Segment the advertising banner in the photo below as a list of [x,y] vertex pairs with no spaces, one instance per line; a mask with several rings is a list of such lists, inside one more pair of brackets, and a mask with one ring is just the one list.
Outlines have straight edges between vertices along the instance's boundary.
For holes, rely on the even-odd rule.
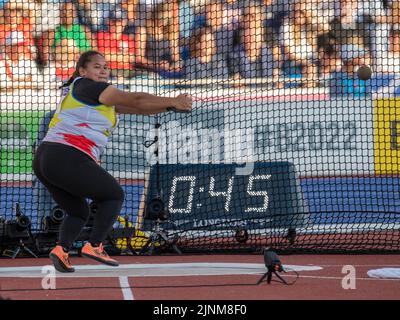
[[400,153],[400,98],[395,99],[383,99],[375,101],[375,117],[374,121],[375,135],[374,143],[375,157],[375,174],[400,174],[400,163],[399,159]]

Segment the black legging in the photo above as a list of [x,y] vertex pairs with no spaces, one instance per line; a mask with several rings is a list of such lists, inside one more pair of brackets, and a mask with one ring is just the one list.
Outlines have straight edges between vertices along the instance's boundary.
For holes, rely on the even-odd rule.
[[103,242],[110,231],[120,212],[124,199],[124,194],[123,190],[116,180],[110,174],[87,155],[73,147],[57,143],[43,142],[37,149],[33,162],[33,170],[37,177],[48,190],[57,204],[66,211],[67,215],[60,228],[59,244],[69,250],[89,219],[89,207],[86,199],[91,199],[97,203],[97,210],[92,231],[89,242],[95,245]]

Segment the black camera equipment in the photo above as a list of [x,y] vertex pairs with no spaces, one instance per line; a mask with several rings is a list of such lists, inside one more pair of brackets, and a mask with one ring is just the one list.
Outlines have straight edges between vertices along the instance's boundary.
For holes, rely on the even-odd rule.
[[66,215],[66,213],[61,207],[57,206],[53,207],[49,215],[45,217],[44,218],[43,227],[45,232],[52,233],[58,233],[59,231],[60,226],[64,219]]
[[5,225],[4,232],[5,241],[12,243],[16,240],[19,241],[17,247],[13,250],[5,250],[3,253],[4,255],[9,256],[14,259],[21,253],[25,251],[26,252],[36,258],[37,258],[36,254],[27,247],[25,242],[30,241],[34,244],[35,242],[31,230],[31,223],[30,218],[23,214],[20,208],[20,204],[16,202],[15,207],[15,220],[10,221],[6,221]]
[[4,239],[3,238],[5,234],[5,227],[6,221],[1,215],[0,217],[0,239]]
[[267,282],[269,285],[272,279],[272,274],[275,274],[283,283],[288,285],[288,284],[285,279],[284,279],[276,272],[284,272],[284,270],[280,260],[277,254],[265,247],[264,252],[264,259],[265,265],[268,271],[261,277],[257,283],[257,285],[261,283],[265,278],[267,278]]
[[150,220],[154,220],[154,227],[149,238],[145,244],[140,251],[139,254],[140,255],[147,253],[148,255],[152,255],[157,244],[161,246],[171,247],[177,254],[181,255],[182,253],[175,243],[178,239],[169,239],[167,234],[161,227],[161,221],[168,220],[168,215],[164,208],[164,202],[160,199],[152,199],[149,203],[146,209],[145,218]]
[[35,242],[37,250],[37,254],[40,256],[47,256],[57,243],[58,239],[58,232],[53,232],[41,231],[36,233],[35,234]]
[[168,219],[168,215],[165,209],[164,201],[161,198],[159,194],[158,196],[150,201],[147,205],[146,209],[145,218],[152,220],[160,220],[164,221]]
[[[139,253],[141,255],[147,253],[148,255],[152,255],[157,245],[161,244],[164,246],[171,247],[177,254],[181,255],[182,253],[175,243],[176,239],[173,240],[169,239],[167,233],[161,227],[162,221],[168,220],[169,215],[162,197],[162,193],[160,181],[161,177],[160,176],[159,147],[159,128],[161,127],[158,114],[155,117],[155,136],[153,141],[146,141],[144,145],[148,149],[151,145],[155,144],[154,154],[156,159],[156,196],[148,202],[145,208],[144,217],[145,219],[154,221],[154,227],[148,240]],[[176,108],[168,108],[168,110],[177,112]]]
[[36,245],[39,249],[40,254],[48,254],[57,243],[59,232],[60,227],[62,223],[66,216],[66,212],[60,207],[56,205],[51,209],[50,214],[45,216],[42,224],[43,228],[43,232],[36,233],[35,237],[36,239]]

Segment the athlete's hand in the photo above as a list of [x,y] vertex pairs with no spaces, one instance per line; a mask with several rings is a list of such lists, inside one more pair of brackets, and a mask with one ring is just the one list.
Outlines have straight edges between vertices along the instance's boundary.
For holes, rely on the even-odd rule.
[[175,100],[174,106],[171,110],[178,112],[191,112],[192,110],[192,98],[190,95],[186,94],[181,94],[176,97]]

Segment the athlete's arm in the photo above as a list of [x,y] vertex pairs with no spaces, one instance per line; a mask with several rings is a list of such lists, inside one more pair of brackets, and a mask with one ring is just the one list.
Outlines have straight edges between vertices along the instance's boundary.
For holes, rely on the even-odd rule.
[[175,98],[163,97],[156,96],[151,94],[143,93],[126,92],[118,89],[115,87],[110,85],[99,95],[99,101],[103,104],[111,106],[115,106],[115,110],[119,113],[132,114],[145,114],[143,115],[155,114],[167,111],[170,108],[174,108],[179,111],[185,111],[190,112],[192,108],[192,100],[190,96],[185,94],[179,95]]

